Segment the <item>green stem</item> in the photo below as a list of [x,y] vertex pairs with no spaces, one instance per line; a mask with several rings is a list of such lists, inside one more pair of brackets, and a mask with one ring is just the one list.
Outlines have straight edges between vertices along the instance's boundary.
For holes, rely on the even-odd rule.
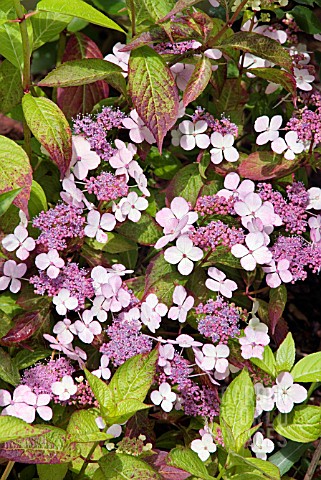
[[[19,26],[22,39],[23,55],[23,61],[22,84],[24,93],[28,93],[31,79],[30,61],[31,55],[30,45],[29,40],[26,19],[22,6],[19,0],[13,0],[14,7],[18,18],[19,18]],[[30,159],[32,154],[31,145],[31,132],[25,119],[24,119],[23,123],[24,137],[24,148]]]
[[[57,52],[56,67],[60,66],[62,62],[62,58],[65,50],[67,37],[66,36],[66,32],[62,31],[60,34],[58,42]],[[52,100],[56,103],[57,103],[57,88],[56,86],[53,90],[52,96]]]
[[2,475],[1,478],[1,480],[7,480],[11,471],[14,466],[15,462],[10,460],[6,466],[5,470]]
[[95,442],[86,457],[86,459],[83,464],[79,473],[76,478],[76,480],[80,480],[82,479],[89,462],[90,458],[96,449],[100,442]]
[[310,386],[307,393],[307,397],[305,401],[302,403],[307,404],[310,399],[313,393],[320,385],[320,383],[318,382],[312,382]]
[[135,9],[134,0],[129,0],[131,15],[131,25],[132,37],[134,37],[136,33],[136,18]]
[[248,0],[243,0],[237,8],[230,20],[223,26],[222,30],[219,31],[215,37],[211,39],[208,46],[211,47],[217,44],[217,42],[224,34],[233,24],[237,19],[243,8],[246,4]]

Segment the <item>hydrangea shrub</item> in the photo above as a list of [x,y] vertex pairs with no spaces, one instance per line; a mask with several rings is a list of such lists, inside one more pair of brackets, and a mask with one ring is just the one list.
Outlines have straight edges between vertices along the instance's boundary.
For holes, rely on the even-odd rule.
[[[299,355],[284,315],[288,287],[321,272],[321,189],[309,183],[311,171],[320,168],[321,98],[317,69],[318,55],[312,56],[305,40],[321,41],[321,25],[308,2],[249,0],[230,2],[186,0],[134,0],[111,2],[72,0],[41,0],[28,12],[18,0],[0,1],[0,111],[23,122],[23,142],[0,136],[0,456],[5,466],[1,478],[77,479],[206,480],[313,479],[321,453],[321,408],[312,396],[321,381],[321,352]],[[53,64],[38,71],[36,63],[50,44]],[[99,33],[109,44],[99,45]]]

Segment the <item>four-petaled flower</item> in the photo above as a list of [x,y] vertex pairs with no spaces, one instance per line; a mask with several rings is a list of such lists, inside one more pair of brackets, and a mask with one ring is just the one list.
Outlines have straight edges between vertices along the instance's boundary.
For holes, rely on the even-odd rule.
[[218,196],[222,196],[227,199],[233,196],[237,197],[238,199],[243,200],[249,193],[253,193],[255,189],[255,185],[253,181],[246,179],[241,182],[239,175],[235,172],[231,172],[227,174],[224,180],[224,189],[219,190],[217,193]]
[[215,267],[210,267],[208,270],[208,275],[212,278],[208,278],[205,283],[206,287],[211,290],[220,293],[227,298],[232,298],[233,291],[237,289],[237,283],[232,280],[227,279],[225,273],[219,270]]
[[105,213],[101,216],[98,210],[92,210],[88,213],[87,220],[87,224],[84,231],[87,236],[91,238],[96,238],[97,241],[101,243],[106,243],[108,239],[108,235],[104,231],[112,231],[116,225],[116,221],[115,216],[109,213]]
[[4,290],[9,287],[9,288],[12,293],[16,293],[20,290],[21,286],[21,282],[20,280],[26,272],[27,268],[26,264],[22,263],[18,264],[13,260],[9,260],[4,263],[3,270],[3,276],[0,277],[0,290]]
[[160,325],[161,321],[161,317],[165,316],[168,310],[167,306],[164,304],[159,302],[158,297],[152,293],[147,296],[145,300],[141,306],[141,321],[148,327],[151,332],[155,333],[156,329],[158,329]]
[[202,461],[206,461],[210,456],[210,454],[216,452],[217,448],[214,442],[212,435],[209,433],[205,433],[202,437],[201,439],[196,439],[191,442],[191,449],[195,452],[196,452],[198,456]]
[[263,145],[271,141],[271,142],[275,140],[279,137],[279,130],[281,127],[283,119],[281,115],[275,115],[270,119],[265,115],[257,118],[254,124],[255,131],[260,133],[256,140],[257,145]]
[[97,153],[92,150],[89,141],[80,135],[72,136],[72,153],[71,166],[73,166],[73,173],[77,179],[82,180],[86,178],[88,174],[89,170],[95,169],[100,165],[101,160]]
[[228,345],[220,344],[216,346],[210,344],[206,344],[202,346],[202,351],[194,349],[195,356],[195,360],[197,364],[202,370],[206,371],[215,370],[221,374],[227,370],[228,366],[228,358],[230,351]]
[[266,281],[268,285],[272,288],[276,288],[281,285],[282,282],[287,283],[291,282],[293,278],[292,274],[289,270],[290,266],[290,262],[286,259],[281,259],[277,263],[273,260],[269,266],[263,267],[263,271],[268,274],[266,276]]
[[270,439],[266,438],[264,438],[261,432],[258,432],[254,435],[253,440],[251,446],[251,450],[255,453],[256,457],[260,459],[265,460],[267,459],[267,453],[271,453],[274,449],[274,444]]
[[64,266],[65,262],[59,255],[58,251],[55,249],[51,249],[46,253],[42,253],[38,255],[35,259],[35,263],[38,269],[46,272],[49,278],[54,279],[58,277],[60,270]]
[[273,389],[270,387],[266,387],[261,383],[256,383],[254,386],[256,397],[255,418],[256,418],[261,415],[263,411],[271,411],[274,407],[275,403]]
[[83,341],[84,343],[88,344],[92,343],[95,335],[99,335],[102,331],[102,327],[98,321],[93,320],[93,313],[89,310],[85,310],[82,315],[82,320],[78,320],[73,324],[72,328],[72,332],[77,335],[78,335],[79,339]]
[[156,141],[154,136],[145,124],[143,120],[139,116],[136,110],[132,110],[130,113],[130,117],[126,118],[122,120],[123,126],[129,130],[129,135],[131,140],[136,143],[142,143],[145,139],[149,144],[153,144]]
[[250,233],[246,236],[245,240],[246,246],[241,244],[237,244],[232,246],[231,251],[232,255],[240,259],[240,262],[244,270],[251,271],[255,269],[257,264],[261,265],[270,263],[272,259],[272,254],[264,244],[264,237],[262,233],[258,232],[256,233]]
[[290,131],[285,134],[285,138],[278,137],[277,139],[272,142],[271,147],[274,152],[280,154],[284,152],[284,157],[288,160],[294,160],[296,154],[302,153],[304,149],[304,145],[298,139],[298,133],[294,131]]
[[294,68],[294,76],[296,81],[296,85],[300,90],[307,91],[311,91],[312,87],[311,83],[315,80],[315,76],[311,75],[308,69],[302,69]]
[[102,355],[101,359],[100,360],[100,365],[98,369],[94,371],[90,372],[94,375],[99,378],[101,378],[105,380],[108,380],[111,376],[111,372],[109,368],[108,367],[109,363],[109,359],[107,355]]
[[203,256],[203,251],[199,248],[194,246],[192,241],[187,235],[183,235],[178,238],[176,242],[176,246],[170,247],[165,250],[164,257],[167,262],[171,264],[178,264],[178,271],[183,275],[189,275],[192,271],[194,267],[193,262],[199,261]]
[[66,375],[59,381],[53,382],[51,386],[52,393],[57,396],[58,396],[59,400],[64,401],[69,400],[69,398],[77,392],[77,384],[76,386],[73,379],[70,375]]
[[234,141],[234,136],[231,134],[227,134],[223,136],[220,132],[214,132],[211,136],[211,143],[214,148],[210,150],[211,158],[212,163],[217,164],[221,163],[224,159],[229,162],[235,162],[239,159],[239,154],[236,148],[233,147]]
[[3,246],[6,250],[11,252],[16,250],[16,256],[21,260],[25,260],[30,256],[30,252],[34,250],[36,245],[34,239],[28,236],[28,230],[19,224],[14,230],[14,234],[10,234],[3,238],[2,243]]
[[121,277],[117,275],[113,275],[108,279],[108,283],[103,284],[102,289],[102,295],[106,298],[102,306],[104,310],[114,312],[119,312],[122,308],[126,308],[129,304],[131,299],[130,293],[124,289]]
[[172,306],[169,311],[168,318],[173,320],[177,320],[183,324],[186,320],[187,314],[192,308],[194,304],[194,298],[191,296],[187,296],[187,293],[184,287],[180,285],[175,287],[173,294],[173,302],[178,306]]
[[159,386],[159,390],[155,390],[151,393],[150,397],[152,401],[155,405],[160,405],[162,409],[166,412],[170,412],[176,399],[176,395],[175,393],[171,391],[171,387],[168,383],[164,382]]
[[138,196],[136,192],[130,192],[126,198],[122,199],[121,212],[124,217],[128,216],[128,219],[134,222],[138,222],[141,217],[141,211],[148,209],[148,201],[144,198]]
[[263,359],[264,347],[270,343],[270,339],[267,333],[267,326],[262,323],[257,321],[251,324],[244,329],[244,337],[239,338],[239,342],[241,345],[241,354],[244,359],[256,358]]
[[180,145],[183,149],[188,151],[194,149],[196,146],[202,149],[205,149],[209,146],[210,142],[209,136],[205,133],[208,128],[208,123],[204,120],[200,120],[195,123],[189,120],[185,120],[179,124],[179,129],[182,134],[180,141]]
[[66,315],[67,311],[70,310],[75,310],[78,306],[78,301],[76,297],[72,297],[69,290],[65,288],[62,288],[57,295],[53,297],[53,302],[56,307],[56,310],[59,315]]
[[307,390],[302,386],[298,384],[294,384],[293,378],[291,374],[287,372],[283,372],[278,375],[276,381],[276,385],[272,387],[275,397],[276,406],[281,413],[289,413],[293,408],[295,403],[300,403],[307,399]]
[[72,343],[74,336],[72,332],[73,329],[71,321],[67,318],[66,318],[62,321],[60,321],[56,323],[53,329],[53,334],[54,332],[57,336],[57,341],[64,345],[68,345]]
[[126,78],[128,75],[128,66],[130,54],[130,52],[123,52],[120,50],[126,46],[126,45],[119,42],[117,42],[113,47],[112,51],[114,52],[105,56],[104,59],[105,60],[114,64],[118,65],[123,71],[122,75]]

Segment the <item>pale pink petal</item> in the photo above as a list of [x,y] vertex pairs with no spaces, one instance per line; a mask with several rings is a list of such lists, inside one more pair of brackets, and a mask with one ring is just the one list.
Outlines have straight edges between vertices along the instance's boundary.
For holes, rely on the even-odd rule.
[[188,151],[194,149],[196,145],[196,141],[194,136],[192,135],[183,135],[180,140],[180,145],[184,150]]
[[193,262],[189,259],[188,258],[184,258],[179,262],[178,267],[178,271],[183,275],[189,275],[192,271],[194,267],[194,266]]

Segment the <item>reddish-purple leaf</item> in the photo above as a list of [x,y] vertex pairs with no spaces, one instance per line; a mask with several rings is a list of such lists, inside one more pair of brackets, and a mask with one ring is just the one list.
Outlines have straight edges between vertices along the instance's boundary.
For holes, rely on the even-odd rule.
[[154,428],[155,422],[149,418],[148,411],[142,410],[137,412],[130,418],[126,424],[125,436],[131,438],[137,438],[141,434],[146,435],[146,441],[149,442],[154,443],[156,439]]
[[186,8],[190,7],[200,2],[200,0],[178,0],[174,7],[167,15],[160,19],[157,23],[161,23],[166,21],[167,20],[171,19],[172,16],[180,12]]
[[270,329],[273,335],[274,334],[276,326],[278,322],[281,318],[286,304],[287,298],[287,290],[284,285],[280,285],[278,288],[274,288],[270,290],[270,298],[268,308],[268,312],[270,323]]
[[197,99],[204,90],[208,84],[210,80],[212,72],[212,67],[211,62],[209,58],[203,55],[200,59],[196,65],[192,75],[184,91],[183,96],[183,102],[185,107],[190,103]]
[[0,340],[1,344],[7,346],[11,346],[22,342],[26,340],[30,337],[39,329],[43,322],[39,310],[34,312],[23,313],[15,317],[13,320],[15,322],[15,326]]
[[245,178],[259,181],[277,178],[281,178],[291,173],[296,170],[299,164],[299,160],[297,159],[293,161],[286,160],[282,155],[277,155],[272,152],[263,151],[259,151],[251,154],[241,162],[238,168],[239,174]]
[[[62,88],[58,88],[57,93],[57,103],[68,119],[74,117],[79,113],[89,113],[97,103],[103,99],[108,97],[109,93],[109,87],[105,80],[100,80],[90,84],[73,87]],[[68,40],[65,52],[62,59],[62,62],[87,58],[98,58],[102,60],[103,56],[97,45],[88,37],[81,33],[77,33]]]
[[66,118],[58,106],[52,101],[47,98],[41,97],[34,97],[29,93],[24,95],[22,102],[24,116],[29,127],[35,137],[48,152],[52,160],[58,166],[62,178],[65,176],[70,164],[72,153],[71,130]]
[[273,337],[277,347],[283,342],[287,335],[289,331],[289,329],[288,325],[286,321],[283,317],[281,317],[276,325]]
[[30,195],[32,180],[32,170],[29,159],[27,155],[21,146],[17,145],[14,141],[3,136],[0,136],[0,194],[6,192],[20,188],[23,190],[14,198],[13,204],[25,212],[26,215],[29,216],[28,209],[28,203]]
[[131,97],[138,114],[142,119],[155,137],[160,151],[161,151],[163,140],[168,130],[173,126],[176,121],[178,116],[179,98],[177,88],[172,74],[160,55],[151,48],[147,46],[143,46],[131,52],[129,67],[129,88]]
[[146,462],[148,463],[161,474],[164,480],[184,480],[190,477],[190,473],[172,466],[167,465],[166,461],[167,455],[168,457],[168,452],[156,449],[152,449],[157,454],[150,456],[146,457]]

